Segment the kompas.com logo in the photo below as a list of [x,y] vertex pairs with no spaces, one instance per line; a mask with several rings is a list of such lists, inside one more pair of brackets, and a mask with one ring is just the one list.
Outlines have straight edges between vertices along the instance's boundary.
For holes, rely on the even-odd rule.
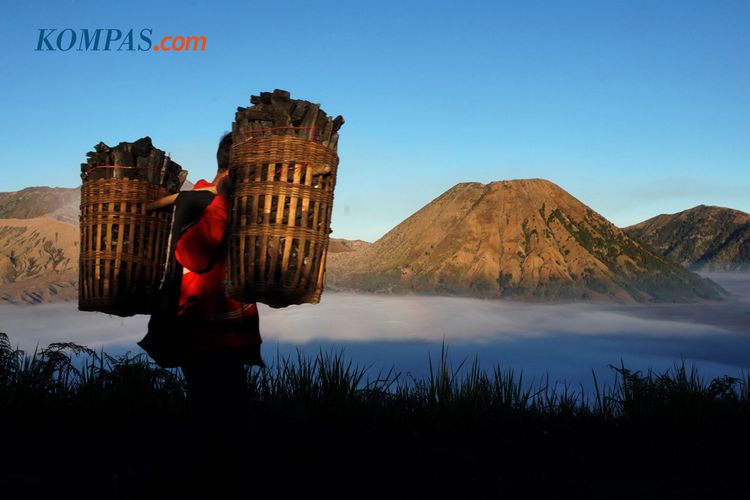
[[35,51],[55,52],[82,51],[137,51],[190,52],[205,51],[207,40],[205,36],[163,36],[154,43],[152,28],[122,30],[110,28],[86,29],[88,28],[75,29],[39,28]]

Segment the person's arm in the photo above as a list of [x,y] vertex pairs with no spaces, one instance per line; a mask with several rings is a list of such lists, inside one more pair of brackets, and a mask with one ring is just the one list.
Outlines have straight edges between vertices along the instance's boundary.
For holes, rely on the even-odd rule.
[[[145,208],[146,212],[155,210],[174,203],[179,193],[175,193],[158,199],[146,204]],[[210,191],[217,194],[217,190],[216,186],[210,186],[206,187],[193,189],[193,191]]]
[[224,237],[228,218],[228,200],[223,194],[217,194],[206,208],[197,223],[188,228],[179,238],[175,249],[175,257],[181,265],[189,270],[201,274],[210,270],[215,260],[214,254]]

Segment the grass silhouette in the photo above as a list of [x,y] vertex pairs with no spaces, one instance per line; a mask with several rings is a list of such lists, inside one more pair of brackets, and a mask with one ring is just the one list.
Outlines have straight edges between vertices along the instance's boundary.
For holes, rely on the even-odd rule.
[[[8,492],[38,489],[41,496],[60,496],[61,484],[67,484],[76,497],[139,498],[149,489],[167,489],[180,498],[205,498],[221,486],[241,487],[238,478],[263,477],[263,485],[242,483],[246,491],[273,493],[282,497],[324,490],[329,497],[393,496],[392,486],[398,481],[398,496],[475,497],[523,496],[527,492],[617,498],[707,494],[717,498],[741,486],[741,462],[730,458],[747,450],[750,409],[750,376],[705,379],[683,362],[661,373],[629,371],[624,365],[609,365],[616,377],[610,385],[601,384],[594,373],[594,393],[549,384],[549,376],[536,384],[524,383],[523,374],[498,366],[484,371],[475,358],[452,366],[444,343],[438,360],[428,359],[428,377],[419,379],[391,370],[370,376],[368,368],[356,366],[340,352],[322,352],[309,358],[298,349],[295,356],[277,357],[267,368],[252,367],[247,373],[248,404],[252,414],[243,433],[226,428],[233,452],[218,450],[227,460],[200,461],[207,449],[199,444],[202,434],[191,419],[191,409],[180,370],[159,368],[144,355],[113,356],[71,343],[55,343],[29,354],[13,348],[7,335],[0,333],[0,423],[12,432],[0,463]],[[69,457],[69,461],[44,461],[48,456]],[[86,463],[86,469],[74,468],[73,463]]]

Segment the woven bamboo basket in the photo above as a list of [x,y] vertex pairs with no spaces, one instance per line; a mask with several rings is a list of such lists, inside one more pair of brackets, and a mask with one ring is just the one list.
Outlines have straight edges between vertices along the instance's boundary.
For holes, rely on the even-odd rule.
[[233,184],[228,227],[227,296],[246,302],[261,302],[275,308],[304,303],[318,303],[322,292],[329,238],[332,207],[338,160],[335,150],[305,138],[292,135],[282,135],[285,130],[299,127],[281,127],[272,134],[242,139],[234,142],[231,149],[229,174]]
[[122,178],[84,180],[81,190],[79,289],[79,310],[103,312],[120,316],[152,313],[151,298],[162,276],[168,234],[171,221],[171,213],[167,211],[154,211],[146,213],[145,206],[148,202],[167,194],[166,189],[145,180]]

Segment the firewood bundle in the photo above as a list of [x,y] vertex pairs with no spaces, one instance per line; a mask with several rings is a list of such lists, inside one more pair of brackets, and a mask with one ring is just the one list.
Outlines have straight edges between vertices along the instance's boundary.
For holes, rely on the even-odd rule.
[[332,118],[327,115],[320,105],[303,100],[291,99],[288,91],[277,89],[272,92],[262,92],[258,95],[252,95],[250,101],[252,105],[248,107],[238,107],[233,125],[232,133],[234,138],[269,135],[292,135],[314,141],[335,151],[338,143],[338,131],[345,121],[341,115]]
[[136,179],[145,180],[154,185],[162,187],[169,193],[177,193],[187,177],[188,172],[175,162],[163,151],[154,147],[150,137],[146,136],[134,142],[122,142],[112,148],[102,142],[95,146],[95,150],[87,153],[88,161],[81,164],[81,176],[84,181],[89,181],[101,179]]

